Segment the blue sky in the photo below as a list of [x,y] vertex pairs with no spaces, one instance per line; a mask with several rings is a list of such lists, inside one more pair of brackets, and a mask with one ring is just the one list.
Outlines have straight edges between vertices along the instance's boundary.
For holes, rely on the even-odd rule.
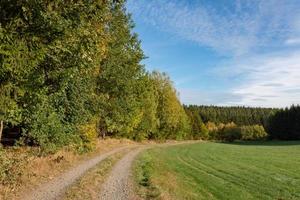
[[181,101],[186,104],[241,105],[249,106],[282,107],[300,103],[300,0],[177,0],[128,0],[127,5],[128,12],[132,13],[132,17],[136,25],[135,30],[139,35],[144,52],[149,58],[143,61],[147,69],[167,72],[170,76],[180,94]]

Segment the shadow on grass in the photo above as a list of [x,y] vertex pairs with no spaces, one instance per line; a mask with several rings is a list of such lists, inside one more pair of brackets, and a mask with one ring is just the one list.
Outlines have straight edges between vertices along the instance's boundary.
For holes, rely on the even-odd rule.
[[219,143],[223,144],[240,145],[257,146],[285,146],[300,145],[300,140],[290,141],[286,141],[272,140],[269,140],[265,141],[244,141],[226,142],[216,142]]

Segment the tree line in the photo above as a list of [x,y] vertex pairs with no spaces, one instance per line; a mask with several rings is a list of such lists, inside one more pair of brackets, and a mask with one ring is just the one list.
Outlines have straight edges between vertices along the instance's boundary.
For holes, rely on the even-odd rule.
[[125,8],[125,1],[103,0],[88,1],[82,0],[60,0],[54,1],[40,0],[18,1],[0,1],[0,109],[1,135],[4,128],[17,126],[22,129],[22,142],[38,145],[45,149],[53,150],[70,143],[79,144],[79,148],[83,149],[90,148],[95,138],[99,136],[111,135],[117,137],[125,137],[137,140],[148,139],[173,139],[186,138],[190,128],[188,118],[179,100],[172,82],[165,73],[147,71],[141,62],[145,57],[137,35],[133,31],[134,23]]
[[270,115],[278,110],[279,109],[269,108],[262,108],[256,107],[258,108],[239,106],[241,107],[235,106],[231,107],[219,106],[206,106],[188,105],[190,106],[185,106],[185,109],[191,112],[198,113],[201,119],[204,123],[208,122],[221,123],[228,123],[233,122],[238,125],[254,125],[256,124],[261,125],[265,125]]
[[293,105],[289,108],[282,109],[275,113],[270,117],[267,129],[271,139],[290,140],[300,140],[300,106],[298,105]]
[[[125,137],[136,140],[151,139],[163,140],[168,139],[195,139],[200,138],[207,139],[209,133],[217,133],[215,139],[224,139],[224,135],[228,134],[229,127],[260,125],[266,126],[268,121],[270,133],[282,133],[284,125],[278,126],[283,118],[292,127],[287,134],[294,135],[298,130],[298,121],[293,121],[293,116],[299,116],[299,109],[293,107],[289,110],[282,110],[263,108],[200,106],[182,106],[178,98],[178,94],[171,80],[165,73],[147,71],[141,62],[145,57],[138,36],[133,31],[134,23],[125,8],[125,0],[99,0],[91,1],[79,0],[75,1],[69,0],[48,1],[44,0],[31,0],[25,1],[12,0],[0,2],[0,137],[6,128],[15,127],[20,127],[22,136],[20,143],[38,145],[44,149],[53,150],[68,144],[75,144],[82,151],[92,148],[96,137],[103,136]],[[245,133],[251,129],[261,133],[261,127],[243,128]],[[277,124],[272,129],[270,124]],[[274,135],[274,138],[282,138]]]
[[191,125],[191,137],[195,138],[233,141],[234,140],[256,140],[269,139],[292,140],[300,140],[300,106],[292,106],[289,108],[282,109],[274,108],[262,108],[240,107],[203,106],[190,105],[184,107],[188,116],[189,116]]
[[184,107],[186,112],[190,119],[191,127],[191,138],[196,139],[225,140],[229,141],[240,140],[261,140],[267,138],[267,134],[263,125],[267,124],[268,119],[271,114],[276,111],[276,109],[266,108],[235,107],[207,106],[185,105]]

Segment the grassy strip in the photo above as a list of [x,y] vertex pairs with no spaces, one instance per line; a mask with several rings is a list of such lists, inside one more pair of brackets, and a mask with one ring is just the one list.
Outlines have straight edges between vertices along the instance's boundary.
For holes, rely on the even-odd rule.
[[148,152],[144,153],[140,156],[136,160],[134,164],[134,176],[136,184],[137,182],[136,188],[138,195],[139,195],[144,199],[155,199],[159,197],[161,193],[159,189],[159,188],[156,187],[152,181],[154,176],[153,174],[154,168],[153,163],[153,159]]
[[117,161],[127,152],[123,152],[114,155],[106,159],[100,163],[84,175],[78,182],[68,189],[67,193],[65,195],[62,199],[65,200],[76,200],[80,199],[91,200],[97,199],[99,198],[99,194],[101,190],[101,186],[109,174],[109,172]]
[[134,167],[134,174],[136,186],[136,191],[139,196],[144,199],[153,200],[176,199],[177,191],[186,190],[182,186],[177,180],[175,175],[168,167],[165,162],[155,155],[154,152],[159,151],[164,148],[158,148],[153,150],[149,150],[140,155],[135,162]]

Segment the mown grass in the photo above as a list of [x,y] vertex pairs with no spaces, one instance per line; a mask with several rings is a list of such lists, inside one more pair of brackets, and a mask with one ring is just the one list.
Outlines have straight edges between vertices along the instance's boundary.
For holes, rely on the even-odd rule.
[[[164,148],[158,148],[149,150],[140,156],[135,167],[136,179],[139,184],[139,193],[146,199],[226,199],[234,200],[249,199],[300,199],[300,142],[278,142],[242,142],[229,144],[205,142],[201,143],[175,146]],[[160,192],[155,191],[156,195],[151,195],[154,188]]]

